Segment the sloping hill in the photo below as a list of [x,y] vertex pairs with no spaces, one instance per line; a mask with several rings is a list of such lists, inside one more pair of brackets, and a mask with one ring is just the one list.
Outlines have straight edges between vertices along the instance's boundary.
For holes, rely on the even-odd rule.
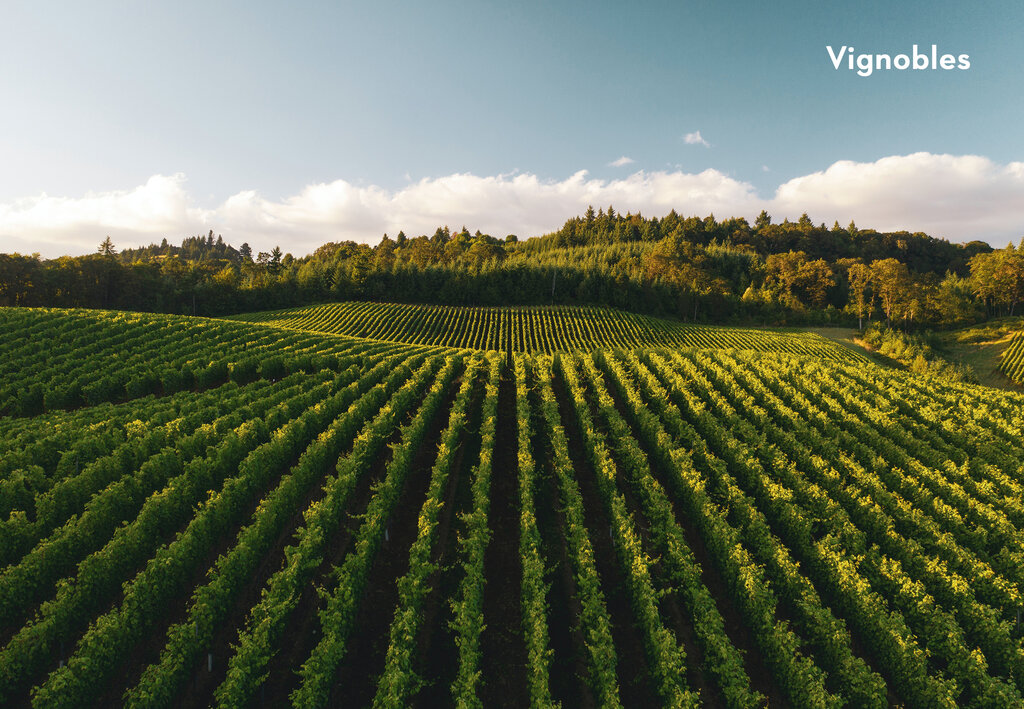
[[586,351],[607,347],[638,348],[649,347],[734,349],[784,352],[831,360],[858,359],[859,355],[814,333],[693,325],[604,308],[564,306],[491,308],[355,302],[345,302],[233,316],[229,319],[289,328],[424,345],[551,354],[560,351]]
[[168,394],[185,389],[204,388],[230,380],[242,383],[263,377],[276,377],[286,373],[338,367],[339,357],[355,353],[379,354],[409,351],[409,346],[282,329],[259,327],[239,322],[171,315],[78,309],[42,309],[0,308],[0,414],[29,414],[157,394]]
[[1024,334],[1024,318],[1015,317],[996,319],[982,324],[951,331],[942,335],[942,341],[952,360],[966,364],[974,370],[980,383],[990,387],[1020,391],[1024,383]]
[[1024,383],[1024,331],[1019,331],[1011,336],[1008,344],[1005,350],[1001,353],[999,368],[1001,372],[1007,376],[1010,380],[1019,385]]
[[416,346],[234,322],[105,312],[0,310],[0,376],[10,399],[22,385],[77,394],[75,403],[36,415],[0,415],[0,706],[500,706],[697,706],[1020,707],[1024,701],[1024,652],[1015,622],[1024,594],[1023,395],[913,375],[854,358],[832,359],[726,348],[617,349],[544,355]]

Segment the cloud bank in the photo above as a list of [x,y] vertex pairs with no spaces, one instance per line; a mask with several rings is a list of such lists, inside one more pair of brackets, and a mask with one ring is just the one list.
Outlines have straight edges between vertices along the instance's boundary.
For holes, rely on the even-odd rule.
[[904,156],[891,156],[869,163],[838,161],[823,171],[790,180],[779,187],[772,202],[773,208],[780,213],[809,212],[817,221],[837,219],[844,225],[853,218],[862,226],[885,230],[921,231],[955,241],[986,240],[996,247],[1024,237],[1024,161],[999,165],[984,157],[971,155],[959,156],[921,152]]
[[297,255],[308,253],[324,242],[349,239],[375,244],[383,233],[430,234],[438,225],[467,226],[499,237],[511,233],[524,237],[550,232],[591,205],[660,216],[672,209],[686,215],[746,216],[750,220],[765,208],[777,222],[807,212],[815,222],[851,221],[873,229],[922,231],[959,242],[979,238],[999,246],[1024,235],[1024,162],[997,164],[985,157],[917,153],[864,163],[840,161],[819,172],[792,179],[780,185],[772,198],[759,197],[753,185],[712,169],[698,173],[638,171],[618,180],[595,179],[582,170],[561,181],[544,180],[532,174],[485,176],[459,174],[423,179],[395,190],[353,184],[344,180],[310,185],[297,194],[279,200],[269,199],[252,190],[240,191],[212,209],[198,208],[190,197],[185,175],[155,175],[139,187],[72,198],[41,195],[0,204],[0,252],[39,252],[44,256],[89,253],[108,233],[119,247],[147,244],[165,237],[178,244],[183,236],[214,230],[235,246],[248,241],[256,251],[278,246]]

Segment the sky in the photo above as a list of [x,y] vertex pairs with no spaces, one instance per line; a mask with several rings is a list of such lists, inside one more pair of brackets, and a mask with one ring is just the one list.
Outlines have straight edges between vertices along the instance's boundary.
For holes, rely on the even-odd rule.
[[[0,28],[0,252],[41,253],[44,257],[92,252],[107,234],[121,248],[214,231],[230,243],[307,254],[324,242],[351,239],[375,244],[383,233],[431,234],[438,225],[526,237],[551,232],[591,204],[658,217],[672,209],[685,214],[754,217],[764,208],[778,221],[807,212],[815,222],[927,233],[955,241],[983,239],[997,247],[1024,237],[1024,97],[1019,36],[1024,24],[1024,4],[1018,0],[873,2],[794,0],[775,2],[432,2],[91,2],[6,0]],[[826,48],[853,47],[856,53],[910,54],[915,43],[925,53],[969,55],[970,69],[877,71],[866,77],[833,63]]]

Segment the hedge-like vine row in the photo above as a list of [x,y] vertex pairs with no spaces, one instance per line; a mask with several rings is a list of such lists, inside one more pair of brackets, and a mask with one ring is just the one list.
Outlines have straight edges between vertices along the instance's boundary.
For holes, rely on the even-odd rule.
[[304,331],[311,331],[414,344],[531,353],[549,353],[586,350],[602,347],[685,347],[750,349],[813,356],[831,360],[860,360],[860,356],[815,334],[795,332],[784,333],[750,329],[693,325],[599,307],[472,307],[347,302],[235,316],[230,319]]

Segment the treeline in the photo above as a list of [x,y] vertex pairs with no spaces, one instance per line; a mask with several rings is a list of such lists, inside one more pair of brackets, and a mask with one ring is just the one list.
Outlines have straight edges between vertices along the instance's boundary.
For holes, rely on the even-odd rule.
[[[126,264],[151,259],[158,259],[173,256],[189,261],[206,261],[225,260],[236,263],[252,259],[252,251],[246,243],[238,250],[226,243],[220,235],[215,238],[212,230],[205,236],[186,237],[180,246],[172,246],[165,237],[160,245],[153,244],[143,247],[122,250],[118,256],[119,261]],[[102,253],[107,252],[109,236],[98,249]],[[110,250],[110,254],[115,252]]]
[[981,240],[959,245],[919,232],[879,232],[872,229],[859,229],[853,221],[845,228],[835,222],[831,228],[814,224],[805,212],[795,223],[786,219],[778,223],[764,210],[751,226],[745,218],[731,218],[718,222],[712,214],[705,218],[680,216],[674,210],[664,217],[647,219],[638,214],[618,214],[611,205],[607,211],[589,208],[583,217],[570,218],[557,232],[527,242],[523,247],[532,252],[569,247],[629,242],[656,242],[668,237],[701,246],[724,245],[765,256],[801,250],[811,258],[835,262],[845,258],[859,258],[866,261],[895,257],[913,271],[943,273],[948,269],[964,276],[969,261],[975,254],[991,251],[991,247]]
[[0,305],[92,307],[208,315],[219,315],[349,299],[470,305],[596,304],[699,321],[777,324],[848,323],[882,319],[906,327],[959,325],[1013,312],[1024,295],[1024,253],[1012,245],[997,251],[979,240],[959,245],[921,233],[865,231],[854,226],[815,226],[805,214],[797,221],[776,223],[763,211],[752,226],[744,218],[682,217],[673,211],[661,219],[618,213],[611,207],[569,219],[557,232],[520,242],[514,234],[501,239],[465,229],[438,228],[433,235],[384,237],[374,246],[347,241],[327,244],[298,259],[278,248],[254,254],[247,243],[236,249],[212,234],[186,238],[180,247],[164,243],[119,252],[107,238],[94,255],[43,260],[36,256],[0,255]]

